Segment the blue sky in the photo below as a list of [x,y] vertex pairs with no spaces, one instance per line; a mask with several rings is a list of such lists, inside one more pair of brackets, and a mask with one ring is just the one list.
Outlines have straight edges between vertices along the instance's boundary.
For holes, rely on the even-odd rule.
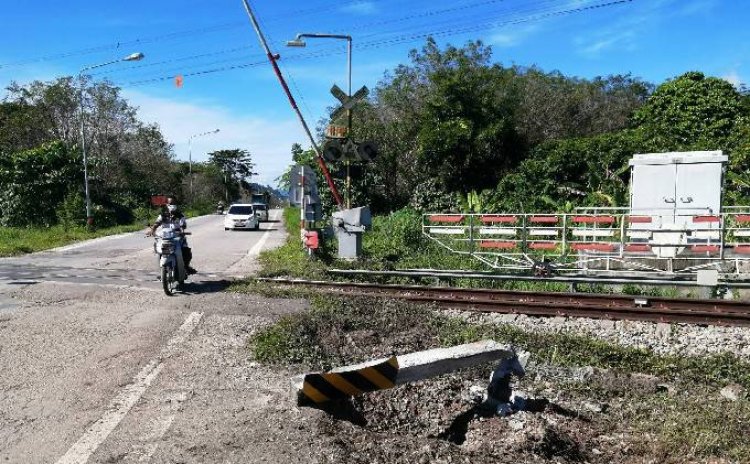
[[[328,91],[334,82],[346,90],[346,42],[311,38],[303,49],[284,47],[298,33],[350,34],[353,38],[353,87],[374,87],[388,70],[408,61],[408,50],[423,46],[426,35],[433,33],[440,44],[460,45],[477,38],[492,46],[494,62],[532,66],[585,78],[626,72],[657,84],[692,69],[737,83],[750,82],[750,0],[732,0],[413,0],[408,2],[393,0],[251,1],[274,52],[281,54],[282,69],[307,120],[313,127],[335,101]],[[243,148],[252,152],[260,176],[253,180],[271,184],[290,162],[290,145],[294,142],[308,143],[263,53],[240,0],[182,0],[93,2],[86,0],[19,2],[4,0],[0,34],[0,85],[76,74],[85,66],[106,62],[139,50],[147,56],[141,63],[121,63],[96,70],[95,77],[119,84],[129,101],[140,108],[140,119],[158,124],[174,147],[177,159],[188,159],[188,140],[193,135],[219,128],[220,133],[193,139],[193,161],[205,161],[207,152],[224,148]],[[184,86],[177,89],[172,78],[184,74]]]

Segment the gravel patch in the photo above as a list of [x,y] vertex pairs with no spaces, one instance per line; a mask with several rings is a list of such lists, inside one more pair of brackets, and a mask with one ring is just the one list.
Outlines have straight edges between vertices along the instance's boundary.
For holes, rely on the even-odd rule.
[[455,310],[443,311],[441,314],[463,318],[469,322],[481,324],[510,324],[521,329],[542,333],[560,333],[590,336],[628,347],[648,349],[660,355],[698,356],[725,353],[729,353],[746,359],[750,358],[750,328],[693,325],[604,320],[586,318],[546,317],[534,317],[517,314],[503,314],[479,313]]

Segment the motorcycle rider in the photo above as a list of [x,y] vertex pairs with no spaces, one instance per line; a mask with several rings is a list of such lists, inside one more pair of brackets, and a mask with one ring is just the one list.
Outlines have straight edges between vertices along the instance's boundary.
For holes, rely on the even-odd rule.
[[[186,220],[183,214],[178,210],[177,206],[173,204],[174,200],[168,197],[166,208],[157,218],[147,234],[149,236],[153,235],[155,231],[159,226],[171,224],[183,231],[187,228]],[[181,235],[181,245],[182,255],[185,266],[186,274],[191,275],[198,272],[189,265],[192,259],[192,251],[187,242],[185,235]]]
[[225,205],[223,201],[219,201],[217,205],[217,213],[222,215]]

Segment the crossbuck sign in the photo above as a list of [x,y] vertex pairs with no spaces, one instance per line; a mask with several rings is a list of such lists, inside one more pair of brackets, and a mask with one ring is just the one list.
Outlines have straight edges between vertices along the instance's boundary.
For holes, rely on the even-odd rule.
[[338,86],[334,84],[331,90],[332,95],[342,103],[342,106],[338,108],[332,113],[331,118],[332,121],[336,119],[347,111],[353,109],[357,102],[365,98],[369,94],[369,90],[365,85],[350,97],[342,90]]

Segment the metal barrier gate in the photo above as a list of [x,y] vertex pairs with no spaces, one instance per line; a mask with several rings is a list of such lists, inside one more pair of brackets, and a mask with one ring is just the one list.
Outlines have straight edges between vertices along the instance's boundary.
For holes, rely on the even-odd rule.
[[495,269],[514,270],[530,270],[536,273],[546,273],[554,271],[626,271],[663,274],[694,273],[702,269],[716,269],[721,274],[750,278],[750,207],[734,207],[721,214],[683,214],[669,218],[663,215],[640,215],[618,209],[597,208],[595,213],[586,212],[567,214],[427,214],[423,216],[422,230],[424,235],[450,251],[471,256]]

